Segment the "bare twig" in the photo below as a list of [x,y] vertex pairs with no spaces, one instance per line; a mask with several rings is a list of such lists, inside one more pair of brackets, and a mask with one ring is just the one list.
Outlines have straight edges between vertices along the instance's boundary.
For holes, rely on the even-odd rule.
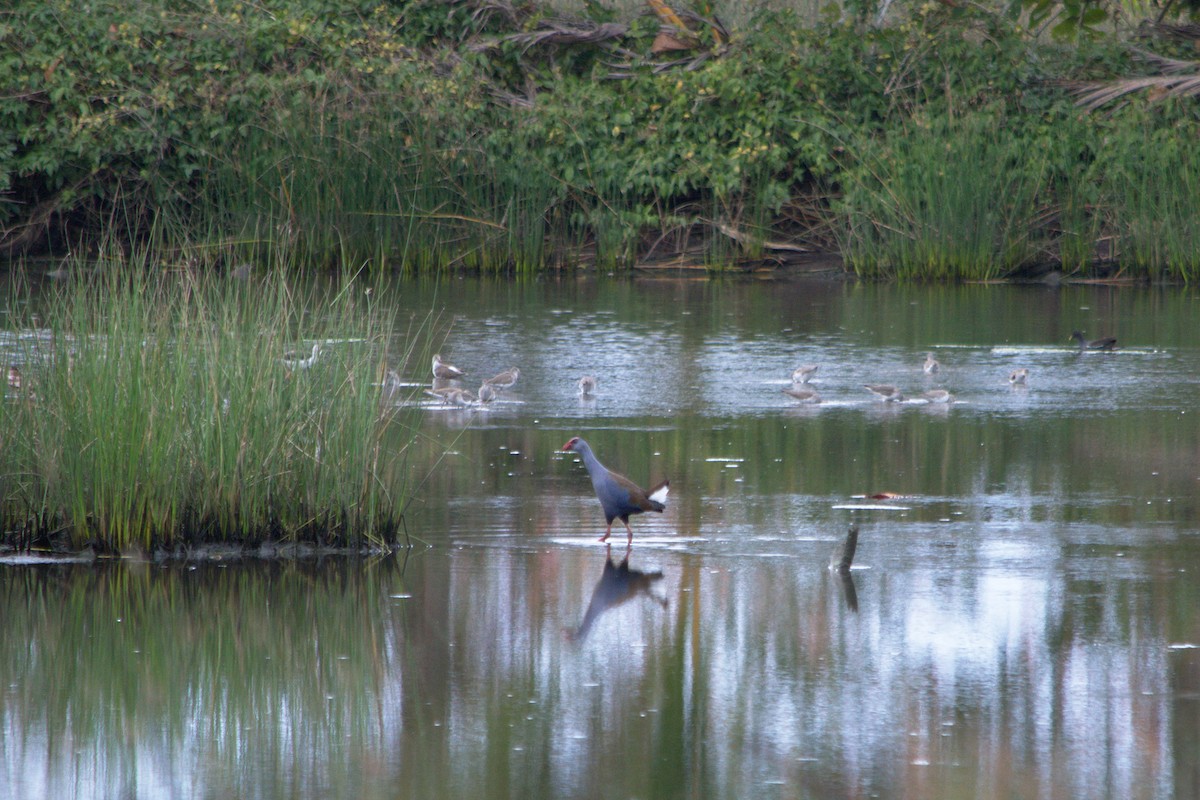
[[491,40],[479,42],[471,45],[471,49],[478,52],[495,49],[500,43],[514,43],[522,47],[523,52],[536,46],[549,45],[561,46],[579,44],[596,44],[621,38],[629,33],[629,25],[622,23],[594,23],[568,20],[559,18],[549,18],[539,22],[536,29],[526,32],[511,34]]
[[1200,75],[1161,75],[1137,78],[1129,78],[1108,82],[1071,82],[1063,84],[1070,92],[1078,97],[1076,104],[1090,111],[1097,109],[1129,94],[1145,90],[1152,91],[1154,101],[1174,97],[1200,97]]

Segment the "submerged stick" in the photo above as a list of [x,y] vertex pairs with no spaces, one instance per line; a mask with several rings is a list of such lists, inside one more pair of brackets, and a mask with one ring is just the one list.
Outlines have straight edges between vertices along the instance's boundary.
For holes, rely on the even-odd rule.
[[845,540],[840,548],[834,552],[830,567],[840,573],[848,575],[856,551],[859,529],[857,523],[850,523]]

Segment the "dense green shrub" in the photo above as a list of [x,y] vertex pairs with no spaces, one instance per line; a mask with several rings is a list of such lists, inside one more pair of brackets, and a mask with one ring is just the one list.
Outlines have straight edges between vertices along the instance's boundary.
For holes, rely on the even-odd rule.
[[24,0],[0,18],[0,222],[12,240],[15,226],[32,224],[28,239],[44,235],[38,228],[50,216],[82,212],[102,221],[115,202],[149,206],[188,199],[192,179],[215,159],[225,158],[250,128],[277,126],[290,98],[318,96],[331,85],[346,81],[364,85],[374,73],[390,73],[403,58],[402,48],[388,36],[390,21],[375,3],[269,2],[252,5],[223,0],[202,5],[184,0],[117,2],[110,0]]
[[[1129,56],[1114,37],[1062,45],[1035,39],[1014,20],[976,5],[911,4],[891,13],[892,25],[877,29],[851,16],[814,23],[790,11],[757,11],[720,49],[711,34],[674,69],[650,52],[658,20],[632,16],[618,39],[563,47],[516,38],[541,29],[550,12],[536,4],[298,0],[124,3],[101,0],[23,0],[0,21],[0,246],[11,252],[101,237],[117,211],[133,237],[164,212],[187,225],[207,253],[290,251],[280,262],[331,265],[351,260],[389,268],[535,269],[587,244],[606,262],[629,261],[671,230],[704,232],[755,229],[774,239],[798,198],[815,198],[842,230],[858,230],[879,211],[880,187],[936,166],[946,152],[969,152],[970,142],[921,142],[989,127],[997,132],[996,147],[1030,156],[1029,175],[992,174],[1001,186],[1028,179],[1029,207],[1004,216],[1011,221],[1056,219],[1029,230],[1030,241],[975,274],[1004,273],[1052,252],[1075,267],[1086,262],[1097,226],[1114,224],[1096,206],[1102,187],[1090,166],[1107,131],[1154,129],[1170,139],[1175,123],[1196,116],[1182,104],[1158,116],[1140,114],[1141,100],[1107,117],[1082,118],[1059,85],[1061,79],[1111,76],[1130,68]],[[862,260],[859,269],[917,275],[906,265]]]

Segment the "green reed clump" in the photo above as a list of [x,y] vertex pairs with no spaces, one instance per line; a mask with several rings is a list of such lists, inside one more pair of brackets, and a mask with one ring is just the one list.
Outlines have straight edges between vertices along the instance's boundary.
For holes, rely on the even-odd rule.
[[545,265],[551,210],[561,189],[544,172],[482,150],[465,142],[449,147],[433,122],[408,119],[405,113],[362,106],[354,116],[340,116],[332,123],[297,113],[281,128],[251,131],[236,155],[216,161],[205,179],[205,194],[241,240],[259,239],[268,230],[270,245],[295,253],[298,263],[359,263],[408,272],[425,272],[451,265],[487,272],[531,273]]
[[1121,262],[1152,278],[1195,280],[1200,274],[1200,217],[1196,212],[1196,199],[1200,194],[1200,159],[1190,127],[1149,131],[1134,127],[1123,127],[1112,132],[1097,148],[1097,156],[1093,168],[1094,180],[1106,212],[1106,228],[1113,237],[1115,254]]
[[[8,537],[27,544],[61,533],[72,548],[93,545],[106,550],[166,547],[213,541],[248,543],[279,539],[346,545],[378,543],[394,536],[410,483],[398,465],[412,439],[381,385],[387,361],[409,355],[386,352],[393,339],[392,324],[371,296],[351,281],[338,295],[298,294],[280,280],[248,285],[153,272],[144,266],[91,281],[79,277],[69,284],[25,340],[23,389],[2,406],[1,501]],[[323,349],[308,369],[289,369],[280,362],[284,351],[296,345],[308,355],[314,342]]]
[[1039,194],[1044,178],[1045,165],[1021,138],[999,131],[993,120],[974,115],[965,121],[910,127],[877,143],[865,142],[856,156],[858,164],[846,173],[845,194],[840,203],[842,247],[848,263],[859,275],[920,279],[990,279],[1000,277],[1033,259],[1038,247],[1032,236]]

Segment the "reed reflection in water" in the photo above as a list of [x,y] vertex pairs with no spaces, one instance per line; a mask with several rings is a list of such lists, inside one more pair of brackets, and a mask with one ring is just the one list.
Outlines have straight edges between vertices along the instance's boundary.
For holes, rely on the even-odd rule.
[[1170,797],[1195,776],[1200,659],[1164,631],[1195,620],[1194,606],[1177,615],[1157,601],[1158,569],[1128,571],[1120,561],[1145,558],[1137,548],[1101,560],[1111,586],[1068,568],[1027,537],[970,550],[960,564],[935,564],[936,544],[913,556],[885,543],[886,526],[864,527],[855,581],[857,611],[837,573],[823,566],[837,537],[806,543],[757,542],[758,556],[689,553],[637,545],[619,561],[599,546],[501,547],[481,541],[369,564],[4,569],[0,576],[6,630],[0,668],[6,691],[0,722],[0,776],[11,797],[110,796],[434,796],[585,796],[601,785],[605,796],[821,796],[850,793],[923,796]]

